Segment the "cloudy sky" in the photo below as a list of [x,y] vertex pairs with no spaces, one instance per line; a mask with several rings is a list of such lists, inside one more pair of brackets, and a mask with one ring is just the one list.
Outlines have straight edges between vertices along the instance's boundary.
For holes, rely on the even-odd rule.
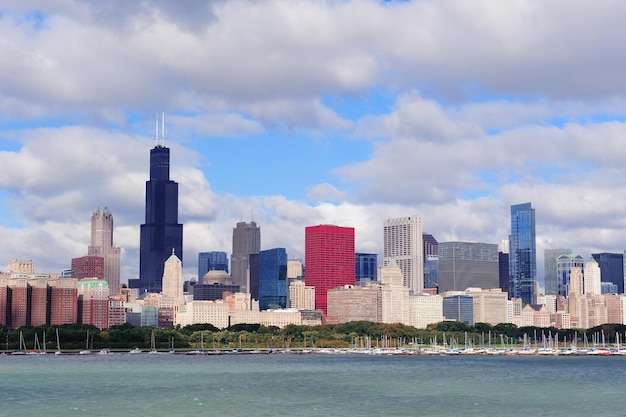
[[11,259],[33,259],[39,272],[56,272],[69,267],[71,258],[86,255],[90,237],[90,214],[101,205],[109,207],[115,218],[115,244],[123,248],[123,282],[138,275],[139,226],[144,220],[144,193],[157,113],[166,112],[166,145],[172,149],[172,177],[180,186],[180,220],[184,224],[185,276],[195,276],[198,251],[222,250],[230,254],[234,223],[254,219],[261,227],[263,249],[285,246],[290,257],[303,257],[304,226],[325,223],[355,227],[357,251],[381,253],[383,219],[421,214],[425,231],[444,241],[460,238],[499,244],[510,232],[510,205],[530,201],[536,210],[539,277],[543,279],[543,249],[568,246],[586,258],[595,251],[622,251],[626,246],[626,54],[625,2],[619,1],[505,1],[498,0],[350,1],[173,1],[4,0],[0,9],[0,246],[4,266]]

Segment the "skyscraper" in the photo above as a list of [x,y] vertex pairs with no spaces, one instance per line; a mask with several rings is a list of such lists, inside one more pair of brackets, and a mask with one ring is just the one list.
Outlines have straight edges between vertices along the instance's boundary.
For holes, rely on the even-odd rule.
[[395,261],[402,271],[404,281],[403,284],[416,293],[421,293],[424,287],[424,258],[422,228],[421,218],[415,215],[414,216],[401,218],[393,218],[384,220],[384,236],[383,261],[385,266],[390,264],[391,261]]
[[150,152],[150,180],[146,182],[145,223],[140,226],[140,276],[136,285],[140,291],[157,292],[162,291],[162,279],[165,262],[174,250],[178,258],[183,262],[183,225],[178,223],[178,184],[169,178],[170,170],[170,149],[158,143]]
[[105,207],[99,207],[98,210],[92,213],[91,224],[91,243],[88,249],[88,256],[98,256],[104,258],[104,271],[103,278],[109,285],[111,295],[119,294],[120,290],[120,273],[121,251],[120,247],[113,246],[113,217],[110,211]]
[[219,270],[223,271],[228,272],[228,260],[226,252],[216,251],[212,251],[210,252],[200,252],[198,255],[198,281],[201,282],[204,275],[211,270]]
[[562,255],[572,253],[571,248],[557,248],[553,249],[544,249],[544,261],[545,271],[544,275],[545,287],[545,295],[558,295],[558,285],[559,277],[557,273],[557,258]]
[[537,279],[536,256],[535,219],[535,210],[531,207],[531,203],[524,203],[511,206],[511,235],[509,236],[510,252],[509,265],[510,275],[509,298],[520,298],[523,304],[536,304],[536,295],[535,290]]
[[[571,290],[571,274],[574,269],[584,271],[584,260],[582,256],[569,253],[571,254],[564,254],[559,256],[556,261],[558,281],[557,282],[557,295],[567,297]],[[583,286],[582,281],[578,292],[582,295]],[[579,287],[579,285],[575,285],[575,287]]]
[[601,282],[610,282],[617,285],[619,294],[624,293],[624,253],[597,253],[591,255],[597,262],[601,271]]
[[454,242],[439,242],[439,292],[443,293],[447,291],[464,291],[470,287],[486,289],[499,288],[499,268],[498,245],[494,244],[474,242],[452,241]]
[[238,285],[242,288],[246,288],[246,292],[250,292],[250,287],[248,280],[249,256],[252,254],[259,254],[261,243],[260,227],[257,226],[256,222],[253,221],[249,223],[243,222],[238,222],[233,230],[233,239],[231,259],[231,273],[233,284]]
[[327,315],[327,291],[338,286],[355,285],[355,253],[354,228],[331,225],[318,225],[305,227],[305,285],[315,287],[315,303],[316,309],[321,309]]
[[162,281],[162,294],[167,296],[172,299],[175,303],[180,304],[184,303],[183,290],[183,272],[182,263],[173,250],[171,255],[165,263]]
[[362,285],[373,282],[377,280],[377,273],[378,269],[377,260],[377,254],[361,253],[355,253],[355,276],[356,282]]
[[287,256],[285,248],[276,248],[267,250],[260,251],[258,259],[258,280],[259,284],[258,289],[258,298],[260,310],[287,308]]

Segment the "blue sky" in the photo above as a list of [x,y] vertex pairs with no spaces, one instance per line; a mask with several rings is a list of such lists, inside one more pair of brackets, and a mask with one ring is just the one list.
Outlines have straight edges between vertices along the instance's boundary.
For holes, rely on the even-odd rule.
[[7,264],[10,259],[33,259],[39,272],[57,272],[68,267],[72,257],[86,255],[91,212],[105,204],[115,216],[115,243],[123,248],[122,281],[138,274],[139,224],[143,222],[143,196],[157,113],[165,112],[167,145],[172,148],[172,179],[180,183],[180,219],[184,223],[185,275],[193,277],[198,251],[231,251],[232,228],[237,221],[254,219],[262,228],[262,248],[285,247],[290,257],[303,257],[304,226],[325,223],[355,227],[357,251],[381,253],[384,218],[422,215],[424,230],[442,241],[459,239],[498,243],[508,237],[510,205],[530,201],[536,210],[539,278],[543,277],[543,249],[568,246],[587,259],[591,253],[622,251],[626,246],[624,163],[626,159],[626,59],[618,52],[626,42],[626,28],[619,18],[626,10],[620,2],[540,1],[455,0],[386,2],[373,0],[172,2],[165,0],[91,2],[74,0],[60,2],[7,0],[0,7],[0,247]]

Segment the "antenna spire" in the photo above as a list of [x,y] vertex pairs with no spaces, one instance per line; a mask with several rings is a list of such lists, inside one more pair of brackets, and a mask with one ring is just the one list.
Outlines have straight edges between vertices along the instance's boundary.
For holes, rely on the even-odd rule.
[[165,125],[164,116],[164,112],[162,112],[162,128],[161,132],[162,146],[165,146]]
[[155,118],[155,146],[159,145],[158,144],[158,131],[159,133],[158,113],[156,113]]

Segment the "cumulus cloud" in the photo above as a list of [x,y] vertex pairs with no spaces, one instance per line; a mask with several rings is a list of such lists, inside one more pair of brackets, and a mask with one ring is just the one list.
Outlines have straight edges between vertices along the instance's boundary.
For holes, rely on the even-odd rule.
[[[231,250],[232,228],[237,221],[255,219],[262,228],[262,248],[286,247],[290,256],[303,257],[304,226],[325,223],[356,227],[357,250],[381,253],[383,219],[421,214],[425,230],[440,240],[469,239],[497,243],[508,236],[509,205],[530,200],[536,208],[539,251],[552,245],[573,247],[584,254],[597,250],[616,251],[623,247],[625,198],[622,184],[626,111],[624,72],[626,59],[618,53],[626,38],[622,20],[626,6],[616,2],[533,1],[505,3],[496,0],[380,2],[371,0],[333,1],[218,1],[177,4],[164,0],[95,2],[78,0],[25,2],[8,0],[0,11],[0,184],[5,210],[17,214],[16,226],[3,226],[0,247],[7,257],[33,257],[45,268],[61,269],[87,249],[90,213],[99,205],[107,205],[116,218],[116,243],[124,248],[124,277],[137,277],[138,226],[143,220],[144,192],[155,110],[168,113],[168,146],[172,146],[172,178],[180,184],[180,216],[185,225],[185,275],[194,275],[196,251]],[[235,155],[212,155],[212,138],[230,138],[243,147],[247,137],[261,137],[269,150],[301,163],[286,174],[293,183],[315,158],[291,149],[272,149],[274,136],[294,134],[297,140],[315,141],[323,137],[327,152],[343,153],[332,170],[315,184],[302,180],[303,197],[280,195],[280,191],[243,195],[214,192],[205,168],[219,159],[256,166],[256,175],[242,175],[241,182],[261,181],[262,156],[241,163]],[[343,98],[367,97],[379,89],[396,98],[386,105],[344,105]],[[361,148],[333,147],[335,139],[357,138]],[[44,241],[53,249],[38,249]]]

